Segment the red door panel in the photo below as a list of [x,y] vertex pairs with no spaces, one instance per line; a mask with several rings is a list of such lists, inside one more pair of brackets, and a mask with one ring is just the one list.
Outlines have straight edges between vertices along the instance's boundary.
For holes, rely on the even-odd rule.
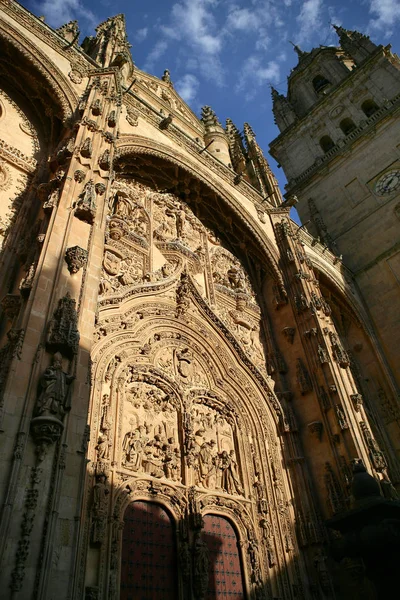
[[127,508],[124,518],[123,543],[122,550],[120,600],[178,600],[177,586],[176,546],[173,522],[164,508],[157,504],[148,502],[134,502]]

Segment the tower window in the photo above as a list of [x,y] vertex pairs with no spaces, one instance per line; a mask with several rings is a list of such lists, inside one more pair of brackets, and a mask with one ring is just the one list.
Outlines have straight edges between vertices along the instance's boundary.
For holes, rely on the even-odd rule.
[[335,145],[332,139],[328,135],[324,135],[319,141],[321,147],[324,152],[326,153],[334,147]]
[[356,127],[355,124],[352,119],[348,118],[344,118],[340,123],[339,125],[342,131],[346,136],[350,134]]
[[326,87],[330,85],[330,81],[327,80],[323,75],[319,74],[312,80],[312,81],[314,89],[317,94],[320,94]]
[[369,117],[373,115],[379,108],[377,104],[371,99],[367,99],[362,103],[361,107],[366,116]]

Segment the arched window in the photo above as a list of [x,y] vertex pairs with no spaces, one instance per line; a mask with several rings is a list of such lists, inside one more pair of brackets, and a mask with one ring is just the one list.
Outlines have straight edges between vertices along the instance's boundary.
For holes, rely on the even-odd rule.
[[123,542],[122,547],[121,570],[120,600],[130,600],[134,598],[145,598],[151,600],[174,600],[178,599],[177,578],[177,557],[174,526],[171,518],[165,509],[158,504],[144,501],[137,501],[128,506],[124,516]]
[[316,93],[319,94],[328,86],[330,85],[330,81],[326,79],[323,75],[319,74],[312,80],[312,82],[313,86]]
[[208,549],[209,559],[209,575],[207,592],[205,596],[205,600],[225,600],[226,597],[232,600],[243,600],[244,594],[243,577],[237,535],[230,521],[223,516],[209,514],[204,516],[204,527],[201,534],[202,539],[205,543]]
[[362,103],[361,107],[366,116],[369,117],[373,115],[379,108],[377,104],[371,99],[367,99]]
[[327,135],[324,135],[319,141],[320,145],[322,149],[325,153],[327,152],[334,147],[335,144],[334,143],[332,139]]
[[347,117],[342,120],[339,125],[342,131],[346,136],[348,135],[356,128],[355,124],[351,119]]

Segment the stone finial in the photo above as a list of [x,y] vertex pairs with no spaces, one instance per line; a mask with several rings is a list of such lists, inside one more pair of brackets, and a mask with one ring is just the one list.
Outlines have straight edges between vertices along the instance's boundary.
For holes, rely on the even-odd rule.
[[307,56],[308,53],[302,50],[301,49],[299,46],[290,41],[299,59],[299,60],[306,56]]
[[202,114],[201,119],[204,124],[206,131],[212,128],[217,127],[221,127],[221,124],[219,122],[215,112],[208,106],[204,106],[201,110]]

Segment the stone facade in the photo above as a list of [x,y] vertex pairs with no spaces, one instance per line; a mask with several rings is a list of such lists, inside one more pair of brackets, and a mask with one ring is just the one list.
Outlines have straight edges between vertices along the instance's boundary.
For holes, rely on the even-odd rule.
[[400,484],[396,445],[398,438],[398,407],[385,357],[372,329],[368,312],[349,271],[290,219],[274,177],[248,123],[243,136],[230,120],[224,128],[208,106],[199,120],[176,94],[167,71],[160,80],[133,67],[122,14],[98,26],[95,36],[78,45],[76,22],[54,31],[14,2],[2,0],[0,20],[1,63],[0,180],[2,220],[0,416],[1,466],[0,579],[4,598],[114,599],[130,597],[125,590],[142,566],[140,555],[130,567],[130,554],[146,541],[134,537],[147,528],[134,524],[138,511],[159,507],[146,522],[173,528],[167,542],[176,554],[176,570],[170,587],[180,600],[223,597],[209,590],[217,550],[207,546],[211,533],[222,524],[226,543],[236,545],[232,560],[245,598],[360,598],[370,593],[359,564],[350,563],[340,570],[329,557],[330,536],[323,521],[349,506],[350,461],[357,456],[378,480]]

